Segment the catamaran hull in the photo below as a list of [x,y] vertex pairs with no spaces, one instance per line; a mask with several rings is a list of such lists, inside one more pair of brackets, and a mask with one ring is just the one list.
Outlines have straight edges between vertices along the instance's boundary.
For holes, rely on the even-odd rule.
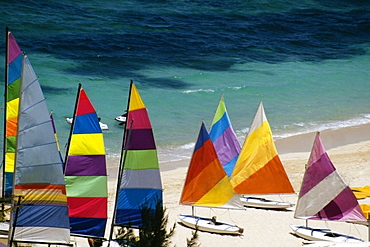
[[243,232],[243,228],[223,222],[217,222],[216,225],[215,225],[211,223],[211,219],[207,218],[203,218],[195,216],[185,215],[178,215],[179,219],[180,219],[181,223],[188,227],[202,231],[221,234],[241,235]]
[[329,229],[323,229],[307,227],[304,226],[290,225],[291,229],[293,230],[294,234],[302,238],[313,241],[321,241],[342,242],[353,242],[355,243],[364,242],[363,240],[347,235],[332,231]]
[[242,202],[244,206],[249,207],[261,208],[278,209],[286,209],[294,206],[295,205],[288,202],[285,202],[269,200],[262,198],[250,197],[242,196],[244,197],[240,197],[240,199]]

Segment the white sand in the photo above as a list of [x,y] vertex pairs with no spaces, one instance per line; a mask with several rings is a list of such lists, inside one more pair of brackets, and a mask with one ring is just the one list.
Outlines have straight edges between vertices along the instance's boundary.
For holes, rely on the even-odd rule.
[[[236,224],[244,229],[244,236],[230,236],[199,232],[198,243],[204,247],[218,246],[279,247],[301,246],[304,240],[291,234],[290,224],[305,224],[305,220],[294,219],[294,209],[287,211],[279,211],[248,208],[244,210],[226,210],[202,208],[196,208],[196,215],[210,217],[214,215],[220,220]],[[370,185],[370,125],[361,126],[332,131],[322,132],[321,137],[328,154],[337,170],[348,185],[355,187]],[[296,192],[299,191],[304,171],[304,167],[308,160],[313,143],[315,133],[302,135],[275,141],[277,148],[287,173]],[[169,219],[168,227],[172,227],[177,220],[177,214],[191,214],[191,206],[178,205],[180,198],[189,160],[184,160],[164,165],[172,168],[161,172],[165,205]],[[309,225],[315,227],[324,227],[357,237],[368,241],[368,227],[341,222],[332,222],[310,221]],[[175,234],[171,239],[171,246],[181,247],[186,246],[186,239],[191,237],[193,230],[176,223]],[[116,174],[118,163],[118,159],[110,159],[108,173],[110,177],[110,200],[113,201],[116,179]],[[296,203],[297,194],[279,195],[264,196],[265,198],[281,200]],[[362,204],[370,204],[370,198],[358,201]],[[87,240],[77,241],[82,246],[87,246]]]

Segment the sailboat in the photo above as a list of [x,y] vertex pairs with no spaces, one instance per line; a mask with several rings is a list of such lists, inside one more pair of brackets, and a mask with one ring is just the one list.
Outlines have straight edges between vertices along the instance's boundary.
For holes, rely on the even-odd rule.
[[162,186],[155,140],[149,116],[145,105],[135,85],[131,80],[127,112],[128,113],[125,130],[123,137],[123,144],[119,170],[115,204],[109,240],[112,240],[113,230],[115,226],[124,226],[132,228],[139,228],[143,226],[142,212],[143,206],[155,214],[157,205],[162,205]]
[[[315,139],[309,160],[305,172],[297,202],[294,218],[317,220],[336,221],[367,221],[363,214],[355,196],[349,187],[345,183],[337,172],[328,155],[325,150],[320,137],[320,133],[317,133]],[[341,242],[362,242],[362,240],[354,237],[332,231],[329,229],[321,229],[304,226],[291,225],[294,234],[307,240]]]
[[104,238],[108,211],[108,198],[107,177],[105,152],[103,134],[101,129],[96,111],[81,84],[79,85],[74,114],[74,120],[71,127],[71,131],[66,153],[65,176],[67,199],[68,204],[71,230],[71,235],[81,237]]
[[[19,113],[13,122],[17,123],[16,134],[17,138],[14,155],[15,162],[13,189],[14,206],[11,214],[9,234],[9,247],[14,243],[36,243],[66,245],[70,245],[70,235],[67,200],[62,165],[53,129],[53,125],[40,84],[27,56],[21,52],[11,33],[7,31],[8,49],[8,66],[16,67],[20,79],[13,81],[17,76],[8,76],[8,86],[7,97],[13,97],[11,90],[20,89],[19,93],[12,92],[19,97],[14,104],[18,104]],[[7,117],[15,113],[6,112]],[[14,61],[17,65],[11,65]]]
[[271,130],[265,114],[262,102],[260,102],[258,109],[251,125],[250,129],[236,163],[230,181],[237,194],[244,195],[240,198],[245,206],[252,207],[276,209],[285,209],[293,206],[293,204],[286,202],[270,200],[263,198],[252,196],[251,195],[281,194],[286,193],[295,193],[277,152],[273,139]]
[[[215,208],[236,209],[244,209],[238,196],[233,189],[229,181],[228,177],[219,160],[215,149],[203,122],[202,122],[198,137],[190,163],[188,170],[181,197],[180,203],[185,205]],[[214,222],[209,218],[195,216],[194,213],[191,215],[180,215],[178,216],[182,224],[191,228],[214,233],[239,235],[243,233],[243,228],[238,226],[223,222]]]
[[210,130],[209,135],[213,143],[219,159],[227,175],[230,177],[234,169],[235,164],[240,152],[241,148],[240,144],[236,136],[231,124],[226,108],[225,102],[223,96],[222,96],[219,102]]

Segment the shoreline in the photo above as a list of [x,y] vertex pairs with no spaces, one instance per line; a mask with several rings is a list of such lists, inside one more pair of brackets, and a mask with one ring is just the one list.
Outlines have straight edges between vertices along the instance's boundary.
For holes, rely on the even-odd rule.
[[[334,148],[351,144],[363,142],[370,141],[370,123],[352,126],[335,129],[331,129],[325,130],[320,132],[321,138],[326,149],[327,150]],[[316,130],[315,132],[311,132],[292,136],[275,140],[275,144],[278,151],[279,155],[287,153],[306,152],[310,152],[312,147],[315,136],[317,132]]]

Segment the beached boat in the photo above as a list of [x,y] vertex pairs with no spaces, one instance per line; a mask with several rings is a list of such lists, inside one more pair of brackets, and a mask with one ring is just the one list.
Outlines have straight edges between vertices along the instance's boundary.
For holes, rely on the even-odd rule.
[[370,197],[370,186],[366,185],[368,186],[360,187],[351,187],[351,189],[355,195],[358,200],[361,199],[363,199],[367,197]]
[[214,233],[220,233],[221,228],[224,234],[243,234],[243,228],[236,226],[230,227],[231,224],[220,222],[212,222],[211,218],[198,217],[194,215],[194,207],[197,206],[213,208],[238,209],[242,209],[244,208],[239,199],[239,197],[234,191],[229,181],[228,177],[219,160],[215,149],[203,122],[202,122],[198,137],[188,169],[186,178],[180,200],[181,204],[193,206],[193,215],[179,215],[180,222],[185,225],[192,228]]
[[220,221],[216,221],[216,223],[212,223],[209,218],[197,217],[195,217],[191,215],[179,215],[179,220],[180,218],[181,223],[188,227],[193,228],[197,227],[198,230],[221,234],[224,234],[239,235],[243,233],[243,229],[235,225]]
[[[281,194],[295,193],[277,152],[273,139],[271,130],[265,114],[262,102],[261,102],[251,125],[250,129],[235,165],[230,181],[236,193],[242,195],[241,198],[245,206],[252,207],[278,209],[286,209],[295,205],[289,202],[273,201],[258,197],[255,195]],[[253,199],[246,199],[245,195],[249,196],[253,194]]]
[[273,209],[286,209],[294,206],[294,204],[287,202],[282,201],[270,200],[264,198],[247,196],[241,196],[240,199],[245,206],[258,208]]
[[[337,172],[328,155],[325,150],[320,137],[320,133],[317,133],[314,142],[310,157],[305,172],[297,202],[295,211],[294,218],[309,220],[342,221],[367,221],[359,205],[355,196],[349,187],[345,183]],[[308,227],[306,223],[306,226],[301,226],[291,225],[294,234],[308,240],[317,240],[337,242],[362,242],[362,240],[326,229],[320,229]]]
[[364,241],[358,238],[344,234],[333,231],[329,229],[315,228],[305,226],[291,225],[290,226],[294,234],[302,238],[312,241],[321,241],[340,242],[344,242],[353,243],[364,242]]
[[115,226],[134,228],[139,228],[143,227],[142,210],[145,206],[150,212],[155,213],[159,205],[162,210],[162,186],[155,140],[149,116],[145,105],[135,85],[131,80],[127,112],[128,116],[124,133],[122,150],[116,193],[112,223],[110,232],[109,241],[113,240],[113,230]]
[[214,145],[216,152],[221,163],[227,175],[230,177],[234,169],[235,164],[240,152],[241,148],[240,144],[233,129],[226,109],[226,105],[223,96],[222,96],[220,100],[214,116],[210,130],[209,135]]
[[[14,201],[10,219],[9,247],[16,243],[71,245],[70,238],[68,211],[65,183],[63,173],[63,166],[54,134],[53,125],[40,84],[27,56],[22,53],[11,33],[7,31],[7,62],[9,73],[7,80],[8,87],[7,94],[8,100],[17,98],[16,102],[11,102],[18,105],[19,113],[15,118],[17,126],[15,135],[17,139],[15,149],[15,163],[13,186],[13,195]],[[15,114],[8,111],[7,116]]]
[[66,152],[65,165],[65,176],[67,199],[69,210],[69,217],[71,229],[70,231],[72,236],[99,238],[104,238],[108,211],[108,198],[107,177],[105,152],[103,135],[96,112],[92,104],[85,91],[79,84],[74,113],[75,120],[72,126]]
[[308,242],[303,242],[303,245],[301,246],[310,247],[370,247],[370,242],[344,242],[340,243],[336,242],[320,241],[306,241]]
[[[103,123],[99,121],[99,125],[102,131],[103,130],[107,130],[109,129],[108,125]],[[72,125],[73,119],[74,118],[66,118],[66,122],[71,125]]]

